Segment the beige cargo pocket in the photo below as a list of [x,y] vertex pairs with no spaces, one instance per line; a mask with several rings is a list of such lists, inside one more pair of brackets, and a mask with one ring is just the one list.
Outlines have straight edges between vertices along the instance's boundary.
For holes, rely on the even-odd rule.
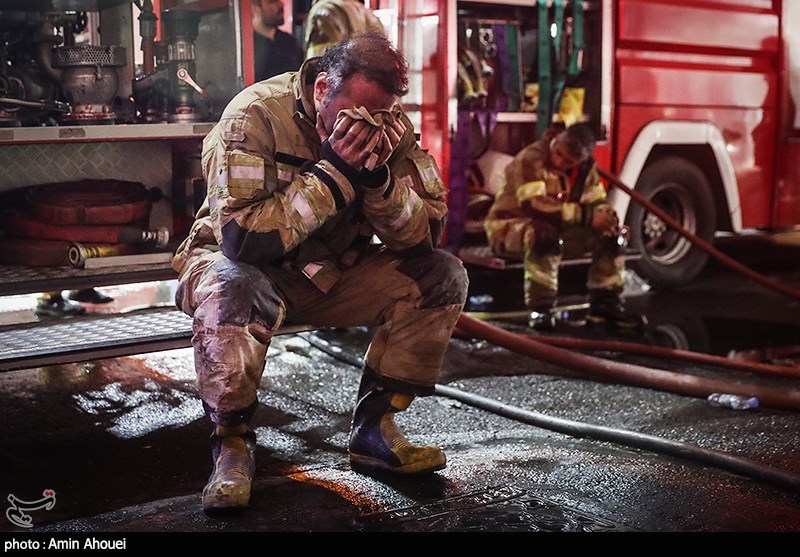
[[445,190],[445,186],[438,167],[434,158],[422,150],[409,153],[408,158],[412,163],[426,192],[433,197],[438,197],[444,194]]

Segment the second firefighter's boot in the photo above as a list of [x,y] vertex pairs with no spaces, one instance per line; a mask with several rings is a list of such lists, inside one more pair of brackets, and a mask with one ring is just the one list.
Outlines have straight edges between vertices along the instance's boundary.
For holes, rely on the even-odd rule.
[[548,304],[544,305],[535,305],[529,308],[530,310],[528,321],[528,326],[537,331],[553,331],[556,327],[556,316],[554,312],[554,304]]
[[248,506],[250,497],[251,485],[255,467],[255,460],[254,456],[256,443],[255,433],[249,430],[242,434],[238,435],[219,436],[215,431],[211,438],[214,467],[208,482],[202,493],[202,504],[204,511],[211,512],[238,511],[242,510]]
[[408,475],[424,474],[445,468],[447,458],[440,448],[435,446],[415,446],[408,441],[394,421],[394,413],[407,409],[415,396],[390,391],[378,386],[366,376],[362,379],[358,400],[354,413],[349,445],[349,457],[351,466],[355,471],[366,472],[383,471]]
[[642,331],[646,327],[647,323],[645,316],[633,314],[627,311],[623,303],[621,295],[617,291],[611,290],[592,290],[589,294],[590,306],[587,321],[591,323],[605,323],[616,328]]

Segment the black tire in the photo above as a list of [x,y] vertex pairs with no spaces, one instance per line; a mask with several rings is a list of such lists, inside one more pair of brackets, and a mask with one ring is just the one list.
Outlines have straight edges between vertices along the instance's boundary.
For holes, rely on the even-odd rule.
[[690,351],[704,353],[709,353],[711,349],[710,335],[702,317],[693,315],[662,318],[648,324],[647,336],[649,344],[676,350]]
[[[707,177],[695,164],[685,159],[671,156],[663,158],[646,167],[639,179],[635,189],[647,200],[664,211],[690,233],[710,243],[716,230],[716,210]],[[642,255],[639,260],[631,261],[631,267],[655,288],[668,288],[686,284],[698,275],[708,261],[708,253],[697,247],[632,198],[626,221],[630,229],[630,247]]]

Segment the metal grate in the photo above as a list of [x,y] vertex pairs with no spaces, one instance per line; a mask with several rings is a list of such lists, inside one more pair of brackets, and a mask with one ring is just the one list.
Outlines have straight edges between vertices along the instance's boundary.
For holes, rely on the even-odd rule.
[[[134,312],[111,315],[105,314],[67,318],[56,322],[39,322],[26,325],[11,325],[0,328],[0,372],[52,365],[78,362],[189,347],[192,335],[192,318],[173,307],[155,307]],[[309,325],[285,324],[275,333],[281,335],[313,330]]]
[[169,263],[157,263],[92,269],[82,269],[71,267],[34,267],[15,265],[0,265],[0,295],[12,295],[45,292],[57,290],[76,289],[110,285],[176,279],[177,275]]
[[192,319],[175,308],[151,308],[143,311],[126,314],[77,317],[61,320],[55,323],[37,322],[24,327],[14,326],[0,328],[0,372],[24,368],[118,356],[190,346],[192,330]]
[[126,49],[121,46],[101,46],[95,45],[82,44],[78,45],[61,47],[52,50],[52,63],[53,67],[60,68],[75,66],[95,65],[120,67],[126,65]]

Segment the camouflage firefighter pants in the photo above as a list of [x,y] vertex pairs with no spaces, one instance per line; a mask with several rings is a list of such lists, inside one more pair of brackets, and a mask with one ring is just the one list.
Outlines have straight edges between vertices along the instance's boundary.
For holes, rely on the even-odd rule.
[[624,276],[625,260],[618,237],[604,238],[587,228],[569,227],[547,238],[542,235],[537,239],[533,225],[529,227],[530,233],[525,234],[523,245],[524,293],[526,307],[531,308],[549,306],[555,303],[558,293],[558,281],[559,267],[563,256],[578,257],[590,251],[591,258],[588,270],[586,286],[588,290],[608,290],[620,293],[624,285]]
[[394,389],[415,394],[430,394],[438,378],[451,335],[466,299],[468,284],[466,271],[458,258],[441,250],[417,258],[401,258],[387,250],[376,250],[363,256],[353,266],[345,270],[339,280],[327,294],[320,291],[299,271],[282,267],[262,269],[229,260],[219,252],[207,252],[193,261],[181,278],[176,294],[177,307],[193,318],[193,341],[199,395],[211,420],[222,425],[234,425],[246,422],[255,410],[257,389],[260,383],[271,338],[284,321],[318,327],[377,326],[365,357],[366,366],[375,372],[379,381]]

